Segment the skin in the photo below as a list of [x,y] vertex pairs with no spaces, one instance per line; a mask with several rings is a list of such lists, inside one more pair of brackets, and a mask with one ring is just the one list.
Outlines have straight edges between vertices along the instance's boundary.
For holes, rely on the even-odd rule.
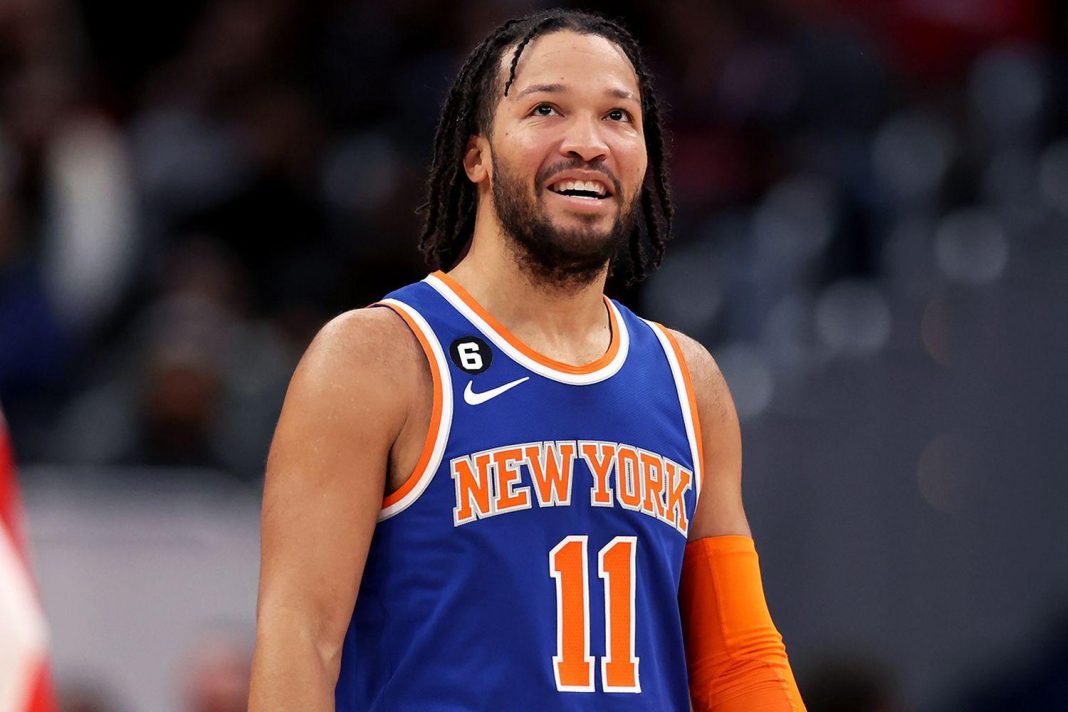
[[[401,486],[417,462],[429,424],[433,385],[424,354],[406,325],[388,309],[366,309],[346,313],[327,324],[307,350],[290,384],[268,458],[261,524],[262,558],[250,710],[332,710],[341,652],[383,496]],[[611,334],[602,296],[609,264],[582,281],[552,278],[524,265],[514,240],[502,229],[493,201],[494,168],[503,166],[518,179],[527,199],[551,224],[592,244],[609,238],[614,223],[639,193],[647,166],[637,79],[626,55],[607,39],[564,31],[538,37],[524,50],[508,97],[501,97],[489,135],[471,137],[463,162],[468,178],[479,188],[475,230],[467,255],[449,274],[517,337],[551,359],[577,365],[594,361],[608,350]],[[702,428],[706,472],[701,499],[690,529],[690,539],[727,534],[750,535],[741,499],[741,445],[736,411],[724,378],[709,353],[693,339],[676,334],[692,376]],[[537,177],[560,165],[578,162],[612,176],[620,192],[604,204],[582,205],[539,189]]]

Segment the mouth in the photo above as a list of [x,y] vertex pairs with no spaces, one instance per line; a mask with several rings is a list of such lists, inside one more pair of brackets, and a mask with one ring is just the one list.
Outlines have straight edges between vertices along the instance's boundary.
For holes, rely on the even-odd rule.
[[549,191],[563,196],[587,200],[604,200],[612,196],[612,192],[608,184],[599,180],[586,180],[562,179],[546,186]]

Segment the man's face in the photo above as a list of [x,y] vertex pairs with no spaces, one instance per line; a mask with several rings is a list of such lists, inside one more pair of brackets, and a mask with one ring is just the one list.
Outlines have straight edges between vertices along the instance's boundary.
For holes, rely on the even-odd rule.
[[[619,47],[605,38],[562,31],[538,37],[523,50],[508,96],[501,99],[496,111],[489,145],[492,158],[490,172],[494,208],[506,234],[521,248],[521,255],[537,272],[560,281],[585,281],[599,273],[633,229],[637,201],[647,165],[638,82],[632,65]],[[507,77],[512,55],[511,50],[502,57],[502,77]]]

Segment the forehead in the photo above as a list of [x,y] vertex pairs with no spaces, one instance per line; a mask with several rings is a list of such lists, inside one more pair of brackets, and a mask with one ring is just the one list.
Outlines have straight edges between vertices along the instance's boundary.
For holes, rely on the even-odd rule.
[[[525,47],[516,66],[515,79],[509,91],[510,97],[521,93],[525,87],[538,84],[560,84],[566,87],[589,88],[599,92],[627,92],[635,97],[639,96],[638,80],[633,65],[620,47],[610,40],[598,35],[580,34],[567,29],[539,36]],[[506,81],[514,52],[513,48],[503,54],[501,61],[503,76]]]

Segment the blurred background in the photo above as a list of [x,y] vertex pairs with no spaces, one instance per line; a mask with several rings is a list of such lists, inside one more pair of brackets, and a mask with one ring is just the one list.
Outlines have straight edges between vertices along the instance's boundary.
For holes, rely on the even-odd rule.
[[[761,555],[768,599],[811,710],[1068,710],[1068,72],[1068,9],[1055,0],[625,0],[579,4],[624,20],[644,45],[672,134],[676,237],[659,272],[638,288],[612,290],[634,309],[703,340],[725,371],[742,418],[747,509]],[[64,710],[225,712],[244,709],[258,570],[258,511],[264,459],[289,376],[304,348],[324,321],[426,274],[415,244],[433,131],[445,92],[468,50],[499,21],[544,5],[516,0],[359,1],[235,0],[0,0],[0,394],[15,444],[27,513],[30,550],[50,625],[53,666]]]

